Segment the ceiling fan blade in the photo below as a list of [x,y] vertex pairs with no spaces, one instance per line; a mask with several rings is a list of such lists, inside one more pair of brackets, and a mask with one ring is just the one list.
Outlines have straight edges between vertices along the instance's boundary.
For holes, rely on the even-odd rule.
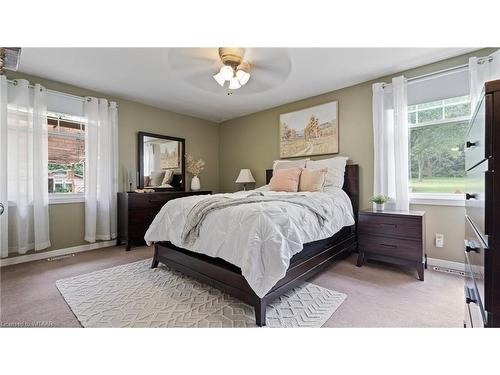
[[218,56],[217,49],[213,48],[173,48],[169,54],[169,64],[175,69],[194,69],[202,66],[206,67],[207,66],[215,71],[220,64],[220,60]]

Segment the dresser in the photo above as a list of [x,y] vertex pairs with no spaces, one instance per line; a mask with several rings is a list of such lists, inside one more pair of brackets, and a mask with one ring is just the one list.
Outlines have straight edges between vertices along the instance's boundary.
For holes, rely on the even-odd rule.
[[500,327],[500,246],[499,242],[500,234],[500,174],[498,170],[500,166],[500,80],[485,83],[485,88],[470,122],[465,141],[466,194],[465,209],[465,223],[464,256],[465,269],[464,290],[464,327]]
[[126,244],[127,252],[132,246],[145,245],[144,236],[151,223],[164,204],[170,200],[193,195],[211,194],[211,191],[184,192],[185,191],[168,191],[164,192],[145,193],[125,192],[118,193],[118,244]]
[[377,211],[370,209],[359,211],[358,226],[358,255],[357,266],[361,267],[366,259],[369,258],[400,264],[412,265],[416,267],[418,277],[422,282],[424,278],[425,252],[425,212],[421,211]]

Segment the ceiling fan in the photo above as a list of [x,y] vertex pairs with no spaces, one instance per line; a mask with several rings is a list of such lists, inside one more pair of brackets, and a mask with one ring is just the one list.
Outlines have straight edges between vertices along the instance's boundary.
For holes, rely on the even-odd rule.
[[[273,88],[284,82],[291,72],[291,63],[289,55],[285,48],[232,48],[228,47],[210,48],[171,48],[168,55],[168,61],[171,69],[175,71],[176,76],[190,85],[215,94],[225,94],[237,90],[238,94],[251,94],[268,90]],[[229,81],[229,85],[225,83]]]
[[250,78],[250,64],[243,59],[244,48],[238,48],[222,47],[218,49],[219,56],[223,65],[218,73],[213,76],[213,77],[219,85],[223,87],[226,81],[229,81],[229,89],[234,90],[238,89],[247,83]]

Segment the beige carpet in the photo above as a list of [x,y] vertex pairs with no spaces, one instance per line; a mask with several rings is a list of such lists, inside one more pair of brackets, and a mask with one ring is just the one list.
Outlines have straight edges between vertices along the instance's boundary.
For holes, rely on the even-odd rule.
[[[417,281],[415,267],[405,268],[368,262],[361,268],[355,266],[356,253],[346,260],[332,263],[310,281],[311,283],[347,294],[349,296],[322,327],[462,327],[464,312],[463,277],[436,272],[429,268],[425,274],[425,282]],[[146,247],[135,248],[131,251],[127,251],[121,246],[100,249],[76,254],[72,257],[54,261],[43,260],[4,267],[0,268],[0,319],[1,323],[18,325],[42,322],[50,322],[50,326],[59,327],[82,327],[55,286],[55,281],[144,259],[151,259],[153,249]]]
[[[219,291],[162,265],[158,269],[150,270],[150,260],[141,261],[57,281],[56,285],[75,315],[84,327],[255,327],[254,308]],[[305,283],[280,297],[267,307],[267,327],[321,327],[345,300],[346,295],[309,283]]]

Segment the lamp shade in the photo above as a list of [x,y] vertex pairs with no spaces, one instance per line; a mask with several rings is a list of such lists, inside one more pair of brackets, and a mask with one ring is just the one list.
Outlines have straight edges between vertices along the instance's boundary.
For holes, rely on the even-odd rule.
[[226,81],[223,77],[221,73],[220,72],[213,76],[213,77],[217,82],[220,86],[224,86],[225,81]]
[[250,170],[251,169],[241,169],[239,174],[235,182],[238,183],[254,183],[255,181]]

